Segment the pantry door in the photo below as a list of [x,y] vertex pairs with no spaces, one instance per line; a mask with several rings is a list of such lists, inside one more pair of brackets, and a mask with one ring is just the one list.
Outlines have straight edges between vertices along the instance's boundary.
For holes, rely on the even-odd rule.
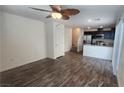
[[62,24],[57,24],[55,28],[55,54],[56,58],[59,57],[64,56],[64,25]]

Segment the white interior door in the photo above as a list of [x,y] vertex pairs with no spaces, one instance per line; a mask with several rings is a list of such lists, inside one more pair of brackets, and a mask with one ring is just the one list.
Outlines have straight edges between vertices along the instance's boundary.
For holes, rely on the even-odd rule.
[[64,55],[64,26],[62,24],[58,24],[55,29],[55,52],[56,58]]

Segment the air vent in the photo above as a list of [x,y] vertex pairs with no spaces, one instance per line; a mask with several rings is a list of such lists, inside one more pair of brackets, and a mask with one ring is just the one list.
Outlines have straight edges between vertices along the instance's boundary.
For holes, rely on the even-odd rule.
[[102,20],[100,19],[102,18],[96,18],[93,20],[98,21]]

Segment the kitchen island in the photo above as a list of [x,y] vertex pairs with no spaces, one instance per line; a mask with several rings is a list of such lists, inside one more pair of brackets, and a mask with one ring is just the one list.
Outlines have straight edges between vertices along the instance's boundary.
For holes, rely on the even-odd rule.
[[85,44],[83,48],[83,56],[87,56],[92,57],[103,59],[110,60],[112,60],[113,47],[111,46],[101,46],[97,45]]

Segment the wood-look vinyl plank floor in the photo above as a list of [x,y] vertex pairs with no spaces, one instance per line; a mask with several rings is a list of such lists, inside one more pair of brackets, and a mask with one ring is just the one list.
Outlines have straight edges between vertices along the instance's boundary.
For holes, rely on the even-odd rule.
[[55,60],[46,58],[48,59],[41,60],[25,65],[19,67],[6,71],[0,73],[0,79],[2,88],[3,87],[116,87],[118,86],[117,82],[117,78],[113,75],[112,70],[112,64],[110,61],[106,60],[99,59],[95,58],[87,57],[83,57],[79,54],[73,52],[69,52],[63,57],[61,57]]

